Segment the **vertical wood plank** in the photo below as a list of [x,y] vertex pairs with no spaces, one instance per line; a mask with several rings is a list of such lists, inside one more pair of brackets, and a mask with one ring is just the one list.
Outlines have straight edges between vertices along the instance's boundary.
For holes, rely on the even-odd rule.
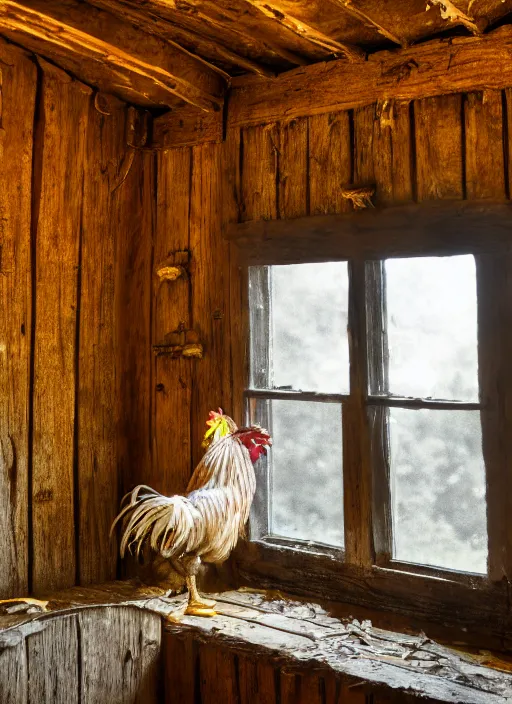
[[209,411],[218,407],[229,408],[231,404],[231,378],[227,374],[229,368],[225,361],[230,359],[228,306],[229,302],[229,247],[221,232],[222,219],[221,206],[222,200],[221,177],[221,144],[206,144],[193,148],[193,158],[190,215],[190,244],[192,259],[191,269],[192,293],[192,320],[194,329],[198,331],[204,346],[204,359],[193,360],[192,413],[192,451],[193,467],[197,464],[203,452],[201,444]]
[[[117,335],[120,397],[119,448],[119,472],[122,476],[123,492],[139,483],[145,483],[151,472],[151,424],[152,420],[151,403],[152,352],[151,347],[151,287],[153,260],[154,196],[155,190],[154,158],[151,154],[129,152],[121,168],[124,187],[116,190],[115,208],[119,224],[119,234],[117,251],[116,296]],[[130,110],[130,120],[134,119],[134,112]]]
[[376,192],[372,200],[377,205],[389,205],[411,200],[413,195],[412,178],[411,125],[409,103],[400,101],[387,101],[363,108],[354,110],[354,183],[359,184],[375,184]]
[[502,102],[502,91],[484,91],[477,93],[470,93],[466,95],[464,100],[466,189],[468,199],[500,199],[506,196],[504,152],[504,132]]
[[351,210],[350,202],[341,196],[342,187],[350,182],[352,174],[352,160],[350,118],[349,113],[345,111],[312,116],[309,119],[309,127],[308,154],[310,213],[314,215],[348,212]]
[[33,415],[33,588],[37,592],[67,587],[75,583],[75,563],[74,469],[77,312],[78,275],[86,136],[91,90],[53,66],[41,61],[43,71],[41,115],[42,146],[35,159],[40,159],[42,172],[36,240],[36,274]]
[[0,599],[25,593],[28,589],[29,433],[31,348],[32,336],[31,192],[33,129],[37,76],[36,68],[32,60],[21,50],[0,39],[0,307]]
[[323,704],[322,687],[322,679],[316,674],[303,674],[300,678],[300,695],[297,701],[301,704]]
[[240,704],[276,704],[276,694],[275,671],[273,665],[245,656],[239,656],[238,661],[238,666],[240,689]]
[[264,219],[275,219],[277,215],[277,184],[279,141],[279,130],[275,124],[262,126],[250,127],[243,130],[242,135],[243,160],[241,178],[242,197],[241,206],[241,220],[246,221]]
[[96,704],[100,702],[115,702],[121,704],[157,704],[160,700],[160,675],[161,620],[158,615],[129,608],[104,608],[82,611],[79,615],[81,659],[81,704]]
[[78,448],[77,471],[79,499],[79,577],[82,584],[107,581],[115,578],[116,562],[116,544],[108,535],[119,504],[117,441],[119,383],[116,346],[115,265],[118,229],[115,205],[119,196],[129,199],[133,194],[125,192],[126,183],[120,186],[121,193],[117,196],[114,190],[119,182],[120,170],[127,153],[125,137],[126,110],[124,104],[110,96],[99,96],[108,115],[100,114],[91,98],[89,105],[89,122],[84,183],[82,226],[81,280],[77,411],[78,415]]
[[284,670],[280,670],[280,700],[281,704],[296,704],[299,702],[300,690],[300,679],[298,675]]
[[419,201],[435,199],[459,199],[464,197],[463,141],[462,122],[462,96],[457,94],[432,97],[419,100],[414,102],[417,182],[417,196]]
[[26,646],[24,638],[20,635],[20,643],[15,645],[10,644],[4,648],[0,639],[0,704],[26,704],[28,701],[28,671],[26,653]]
[[[168,495],[185,492],[191,472],[190,432],[192,371],[195,360],[160,356],[155,358],[154,392],[155,396],[154,451],[152,474],[148,481],[156,490]],[[191,148],[183,148],[160,152],[157,156],[158,184],[154,259],[156,267],[173,252],[189,250],[189,229]],[[190,279],[183,276],[176,280],[160,282],[153,276],[153,344],[161,342],[166,334],[176,330],[181,323],[187,328],[191,328],[190,311]]]
[[512,358],[512,327],[510,323],[512,316],[512,255],[482,255],[476,257],[477,273],[479,381],[481,402],[485,405],[481,412],[483,453],[486,467],[487,526],[489,551],[488,564],[490,578],[496,582],[503,578],[512,579],[512,523],[510,519],[512,508],[512,478],[510,470],[512,463],[512,440],[510,430],[512,419],[512,374],[510,362]]
[[323,687],[325,700],[325,704],[344,704],[346,699],[341,699],[341,695],[342,685],[340,679],[333,674],[331,675],[325,675],[323,678]]
[[79,696],[79,657],[78,634],[78,620],[76,616],[54,618],[47,621],[43,630],[28,637],[27,642],[28,666],[30,674],[28,685],[28,704],[78,704],[80,700]]
[[308,214],[308,118],[298,118],[281,125],[279,139],[279,193],[278,197],[279,211],[279,217],[283,219],[297,217]]
[[196,697],[195,689],[196,669],[198,661],[197,647],[191,637],[180,638],[169,634],[164,634],[163,648],[165,700],[166,704],[194,704]]
[[200,688],[201,704],[235,704],[239,698],[236,685],[236,677],[235,656],[229,651],[217,646],[201,645],[199,649],[200,667]]

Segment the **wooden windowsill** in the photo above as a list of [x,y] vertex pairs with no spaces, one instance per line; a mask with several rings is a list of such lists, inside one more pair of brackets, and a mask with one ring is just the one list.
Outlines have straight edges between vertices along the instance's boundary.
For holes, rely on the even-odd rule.
[[[312,671],[336,676],[349,686],[361,686],[371,691],[390,690],[412,694],[439,702],[464,702],[468,704],[501,704],[512,701],[512,675],[484,665],[482,656],[459,652],[430,640],[425,634],[405,634],[376,628],[368,621],[333,616],[323,607],[314,603],[294,600],[280,593],[241,589],[212,595],[217,601],[217,616],[210,618],[183,615],[186,595],[167,597],[164,589],[140,586],[134,581],[111,583],[94,587],[77,587],[49,596],[48,610],[40,613],[23,613],[0,615],[0,646],[8,647],[19,639],[43,628],[42,622],[91,608],[122,606],[145,610],[160,615],[163,619],[165,639],[189,639],[259,659],[266,659],[287,670],[302,672]],[[493,664],[512,671],[512,663],[492,657]],[[355,606],[352,613],[357,618],[358,612]]]

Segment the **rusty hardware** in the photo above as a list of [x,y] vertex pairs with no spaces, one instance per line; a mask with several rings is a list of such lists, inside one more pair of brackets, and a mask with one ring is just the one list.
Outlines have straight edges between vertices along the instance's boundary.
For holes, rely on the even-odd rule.
[[167,281],[174,281],[181,277],[187,279],[189,275],[188,267],[189,261],[189,252],[185,250],[182,250],[170,253],[168,257],[157,265],[155,269],[156,276],[160,282]]

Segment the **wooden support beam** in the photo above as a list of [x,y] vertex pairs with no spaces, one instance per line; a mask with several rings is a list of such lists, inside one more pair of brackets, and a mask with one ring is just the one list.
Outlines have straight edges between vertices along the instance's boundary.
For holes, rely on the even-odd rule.
[[338,5],[347,12],[366,24],[369,24],[376,28],[379,33],[390,41],[399,45],[403,45],[403,42],[400,37],[389,29],[385,27],[376,20],[359,8],[354,5],[352,0],[332,0],[333,3]]
[[74,0],[67,0],[63,3],[52,0],[27,0],[23,3],[3,0],[0,6],[0,34],[53,61],[82,80],[108,93],[112,93],[132,103],[148,107],[167,106],[171,107],[184,101],[205,112],[221,110],[225,85],[223,77],[186,51],[143,32],[107,13]]
[[210,142],[221,142],[223,138],[223,116],[221,112],[211,112],[207,113],[192,106],[187,106],[180,109],[173,110],[153,120],[153,137],[151,147],[158,149],[164,149],[195,145]]
[[281,25],[300,37],[336,55],[341,55],[350,61],[362,61],[364,58],[364,52],[356,46],[337,41],[289,14],[286,9],[282,7],[278,1],[267,2],[267,0],[247,0],[247,2],[255,7],[259,10],[266,16],[276,21]]
[[362,107],[378,101],[394,99],[409,100],[438,95],[488,89],[502,89],[512,85],[512,64],[509,57],[512,50],[512,26],[504,26],[489,34],[477,37],[451,38],[449,42],[445,40],[436,40],[409,48],[375,53],[365,63],[350,63],[342,61],[319,63],[284,73],[277,77],[237,86],[232,92],[227,126],[241,126],[266,123],[303,116]]
[[232,225],[227,230],[227,237],[239,246],[241,261],[253,265],[282,264],[329,261],[357,257],[372,259],[387,256],[405,256],[510,251],[512,244],[510,233],[512,206],[509,202],[432,201],[418,204],[372,209],[343,214],[311,216],[285,220],[259,220]]

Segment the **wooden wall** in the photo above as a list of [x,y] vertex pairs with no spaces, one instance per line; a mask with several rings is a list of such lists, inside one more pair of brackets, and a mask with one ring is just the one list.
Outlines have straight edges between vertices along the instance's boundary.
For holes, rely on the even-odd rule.
[[442,96],[410,102],[388,102],[354,110],[312,116],[282,122],[229,130],[223,143],[176,149],[158,154],[158,194],[156,218],[155,261],[174,250],[191,249],[191,280],[165,284],[156,291],[153,301],[153,339],[157,342],[164,332],[175,329],[182,320],[199,331],[206,350],[203,361],[156,360],[155,399],[152,412],[153,454],[150,482],[162,491],[183,490],[200,453],[199,446],[208,410],[221,405],[241,422],[240,380],[244,370],[244,349],[240,334],[240,323],[245,311],[241,303],[240,276],[233,263],[234,254],[222,239],[222,230],[228,222],[296,217],[350,211],[352,206],[341,195],[342,186],[348,183],[376,183],[375,205],[381,206],[434,199],[501,199],[509,197],[510,164],[511,90]]
[[53,590],[77,583],[100,582],[116,576],[116,548],[108,533],[131,460],[143,467],[144,448],[149,445],[148,414],[141,401],[150,394],[143,385],[150,358],[149,339],[153,158],[127,147],[126,138],[136,113],[116,99],[94,94],[91,89],[57,68],[0,39],[0,568],[0,597]]

